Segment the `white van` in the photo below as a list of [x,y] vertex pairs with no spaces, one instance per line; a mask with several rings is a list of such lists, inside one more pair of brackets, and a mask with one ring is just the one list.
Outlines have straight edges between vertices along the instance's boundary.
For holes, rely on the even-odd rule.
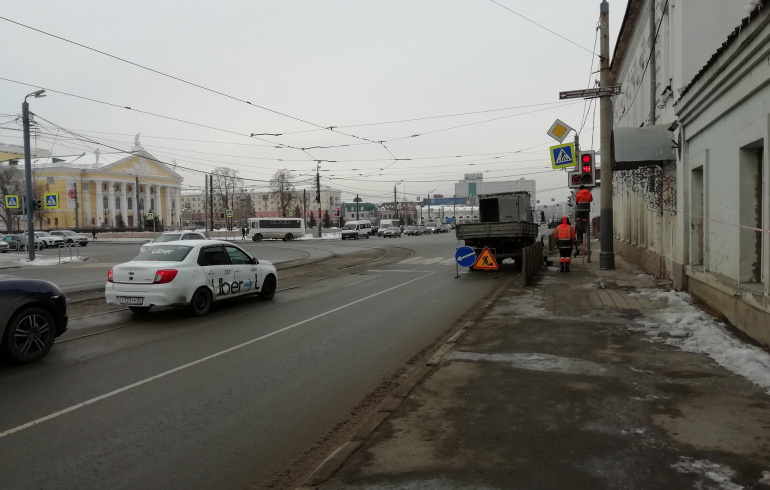
[[372,228],[371,222],[368,220],[360,220],[356,221],[350,221],[346,222],[342,229],[342,240],[349,239],[369,238]]
[[256,242],[269,238],[280,239],[287,241],[291,241],[297,238],[303,238],[305,235],[305,227],[304,220],[300,218],[248,218],[248,233],[252,240]]

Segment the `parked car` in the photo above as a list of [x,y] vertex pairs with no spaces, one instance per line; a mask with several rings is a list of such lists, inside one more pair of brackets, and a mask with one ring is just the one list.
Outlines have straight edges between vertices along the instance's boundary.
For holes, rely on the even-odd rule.
[[[27,249],[28,245],[28,238],[24,235],[7,235],[2,239],[8,244],[8,250],[23,251]],[[42,240],[38,238],[34,240],[35,245],[35,249],[39,250],[46,247]]]
[[88,238],[83,235],[70,230],[55,230],[50,232],[53,236],[59,236],[63,238],[66,244],[74,244],[76,243],[80,246],[88,246]]
[[[166,232],[159,235],[153,239],[150,243],[156,243],[172,241],[183,240],[206,240],[207,238],[202,234],[197,232],[189,231],[176,231],[174,232]],[[145,244],[140,247],[140,251],[143,251],[147,245]]]
[[68,321],[66,299],[64,295],[56,285],[45,280],[20,278],[11,276],[0,276],[0,353],[15,363],[27,363],[40,360],[50,351],[55,339],[66,331]]
[[400,228],[401,227],[390,227],[385,230],[383,237],[384,236],[385,238],[392,237],[400,237],[402,236],[402,232]]
[[235,244],[216,240],[182,240],[149,244],[132,261],[117,265],[108,271],[105,289],[106,303],[126,306],[133,312],[139,314],[148,312],[152,306],[186,306],[193,315],[202,316],[208,313],[213,302],[233,297],[255,294],[263,300],[272,300],[277,288],[277,270],[271,262],[257,260]]
[[50,233],[42,231],[35,231],[35,237],[40,239],[44,242],[46,247],[60,247],[64,245],[64,241],[63,237],[51,235]]
[[9,249],[9,245],[6,241],[2,240],[1,242],[0,240],[0,253],[6,253]]

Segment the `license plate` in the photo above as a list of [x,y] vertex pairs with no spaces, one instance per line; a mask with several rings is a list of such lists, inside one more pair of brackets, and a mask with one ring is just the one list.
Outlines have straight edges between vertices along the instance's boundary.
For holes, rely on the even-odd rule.
[[142,305],[143,303],[143,297],[118,297],[118,300],[120,304],[131,305]]

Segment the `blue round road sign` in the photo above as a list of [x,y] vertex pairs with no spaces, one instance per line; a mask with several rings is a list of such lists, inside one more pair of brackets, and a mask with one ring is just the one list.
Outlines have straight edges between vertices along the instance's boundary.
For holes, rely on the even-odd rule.
[[475,263],[476,259],[476,254],[473,248],[466,246],[464,246],[457,249],[455,254],[455,258],[458,264],[463,267],[470,267]]

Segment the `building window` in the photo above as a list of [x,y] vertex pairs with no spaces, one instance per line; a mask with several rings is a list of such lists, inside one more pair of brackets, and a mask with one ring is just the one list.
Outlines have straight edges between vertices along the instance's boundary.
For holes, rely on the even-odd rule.
[[132,197],[127,197],[127,208],[128,210],[132,210],[133,208],[133,201]]
[[120,197],[116,196],[115,199],[115,208],[118,210],[122,209],[121,208]]
[[57,228],[59,225],[58,220],[59,222],[58,218],[54,218],[54,224]]
[[108,210],[109,204],[109,200],[108,196],[103,196],[103,208],[106,212]]

